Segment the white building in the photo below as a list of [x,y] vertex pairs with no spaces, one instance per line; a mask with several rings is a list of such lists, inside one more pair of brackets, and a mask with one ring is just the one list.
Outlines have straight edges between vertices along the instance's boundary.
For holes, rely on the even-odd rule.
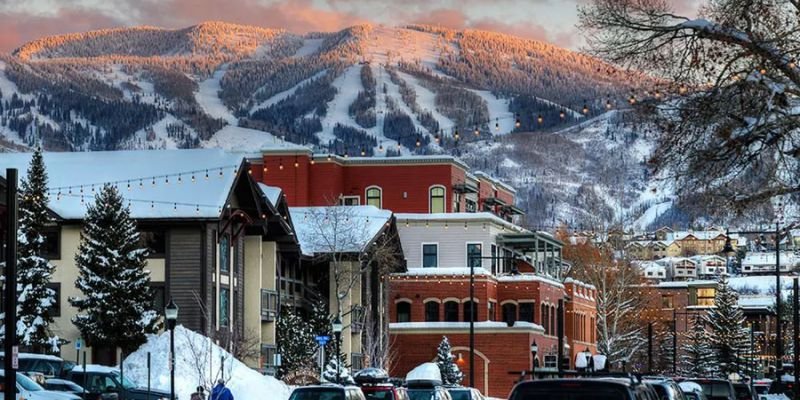
[[[775,252],[748,252],[741,264],[743,274],[751,274],[774,273],[776,262],[776,256]],[[797,268],[800,263],[800,259],[792,252],[782,251],[780,255],[780,268],[781,272],[788,272]]]

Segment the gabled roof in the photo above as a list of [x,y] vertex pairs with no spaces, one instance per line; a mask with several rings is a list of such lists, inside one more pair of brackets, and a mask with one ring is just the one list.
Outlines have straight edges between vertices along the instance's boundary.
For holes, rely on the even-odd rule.
[[289,211],[295,228],[295,233],[301,248],[302,254],[308,256],[333,253],[359,253],[365,250],[390,224],[393,218],[392,211],[379,209],[373,206],[333,206],[329,207],[290,207]]
[[[194,149],[190,150],[152,150],[55,153],[47,152],[43,156],[49,179],[50,199],[48,207],[62,219],[84,219],[87,205],[93,201],[92,187],[96,192],[105,182],[115,182],[124,198],[130,199],[131,215],[138,219],[191,219],[218,218],[243,164],[244,155],[226,152],[220,149]],[[17,168],[21,179],[25,177],[32,153],[3,153],[0,157],[0,177],[5,178],[5,168]]]

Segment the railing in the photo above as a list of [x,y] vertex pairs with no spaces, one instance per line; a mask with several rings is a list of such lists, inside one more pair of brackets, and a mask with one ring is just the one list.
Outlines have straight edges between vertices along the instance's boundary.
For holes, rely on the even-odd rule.
[[278,294],[275,290],[261,289],[261,317],[262,321],[266,322],[270,322],[275,321],[277,317],[278,305]]
[[353,334],[357,334],[361,332],[363,328],[364,322],[364,315],[365,311],[364,307],[356,305],[352,307],[351,312],[351,331]]

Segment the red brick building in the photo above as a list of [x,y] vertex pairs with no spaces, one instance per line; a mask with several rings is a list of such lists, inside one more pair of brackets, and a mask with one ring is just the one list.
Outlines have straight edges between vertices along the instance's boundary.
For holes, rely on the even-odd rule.
[[271,149],[262,153],[260,157],[250,158],[251,174],[257,181],[282,188],[291,206],[324,206],[336,204],[351,205],[372,205],[395,212],[418,213],[439,213],[487,211],[508,219],[523,212],[514,205],[515,189],[480,172],[470,173],[469,167],[457,158],[446,156],[360,157],[346,158],[334,155],[313,154],[309,149],[297,145],[282,150]]

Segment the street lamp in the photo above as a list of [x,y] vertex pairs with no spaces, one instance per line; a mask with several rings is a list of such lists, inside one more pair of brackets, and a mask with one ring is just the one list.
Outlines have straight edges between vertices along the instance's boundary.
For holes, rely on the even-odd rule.
[[177,320],[179,308],[171,297],[168,304],[165,308],[165,315],[167,322],[168,329],[170,330],[170,395],[171,400],[175,400],[175,359],[174,336],[174,332]]
[[531,374],[531,380],[535,380],[535,369],[537,361],[538,346],[535,340],[531,343],[530,348],[530,350],[532,355]]
[[337,370],[336,383],[340,383],[341,367],[340,365],[341,361],[339,358],[340,354],[340,346],[341,334],[343,330],[343,325],[339,316],[337,315],[336,319],[332,322],[332,330],[335,336],[336,352],[336,366]]

